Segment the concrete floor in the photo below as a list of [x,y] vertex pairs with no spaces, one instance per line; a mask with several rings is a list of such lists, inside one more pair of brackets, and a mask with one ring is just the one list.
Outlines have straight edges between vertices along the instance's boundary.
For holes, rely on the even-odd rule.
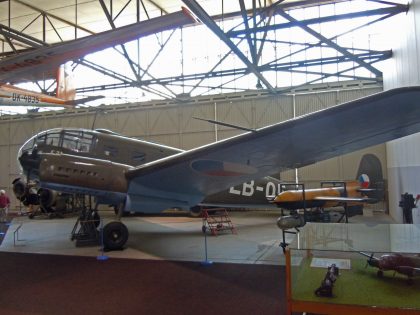
[[[202,219],[179,216],[135,217],[127,217],[122,220],[127,226],[129,231],[129,239],[124,250],[102,253],[100,246],[76,247],[75,242],[70,240],[70,235],[77,218],[73,217],[61,219],[48,219],[40,217],[31,220],[24,215],[13,219],[0,247],[0,251],[66,255],[99,256],[104,255],[111,258],[155,259],[206,262],[205,247],[205,238],[202,232]],[[278,211],[249,211],[245,212],[230,212],[231,218],[237,230],[237,234],[233,234],[229,231],[222,232],[216,236],[207,235],[207,261],[258,264],[284,265],[284,258],[280,244],[282,240],[282,233],[276,224],[276,220],[279,215]],[[358,216],[351,218],[351,222],[364,222],[387,223],[391,221],[384,215],[380,216]],[[105,223],[111,221],[114,216],[110,213],[100,213]],[[287,243],[291,241],[294,236],[288,233]]]

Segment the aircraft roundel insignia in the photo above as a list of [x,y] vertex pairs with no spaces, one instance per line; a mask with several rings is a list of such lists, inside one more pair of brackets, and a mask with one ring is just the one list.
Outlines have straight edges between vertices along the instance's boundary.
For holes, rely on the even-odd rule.
[[363,174],[359,176],[359,181],[362,188],[368,188],[370,183],[370,181],[368,175],[364,174]]

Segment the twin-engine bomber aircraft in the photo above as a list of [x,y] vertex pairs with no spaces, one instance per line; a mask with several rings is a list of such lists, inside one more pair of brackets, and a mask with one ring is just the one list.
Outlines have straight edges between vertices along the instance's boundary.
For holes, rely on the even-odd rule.
[[[420,131],[420,87],[405,87],[380,93],[245,133],[228,139],[186,151],[179,150],[138,140],[138,146],[133,146],[128,152],[115,152],[115,148],[96,142],[95,133],[87,130],[80,130],[72,137],[65,128],[60,135],[48,130],[29,139],[20,150],[18,158],[23,170],[23,175],[29,179],[39,181],[41,187],[67,193],[81,193],[95,196],[98,203],[120,205],[122,210],[155,213],[171,208],[189,209],[201,203],[205,197],[241,183],[267,176],[285,168],[296,168],[415,133]],[[105,247],[115,249],[123,247],[128,238],[127,226],[120,222],[111,222],[104,226],[103,234]],[[122,164],[118,154],[129,154],[138,161],[138,166]],[[62,152],[44,152],[39,144],[62,146]],[[103,152],[101,157],[93,158],[88,155],[95,147]]]

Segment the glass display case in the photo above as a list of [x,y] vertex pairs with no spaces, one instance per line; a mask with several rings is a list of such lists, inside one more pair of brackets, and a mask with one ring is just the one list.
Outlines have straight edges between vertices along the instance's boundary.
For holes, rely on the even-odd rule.
[[303,312],[326,314],[409,314],[420,313],[420,225],[406,224],[379,224],[375,225],[334,223],[308,223],[297,233],[295,238],[286,251],[286,287],[288,307],[288,313]]

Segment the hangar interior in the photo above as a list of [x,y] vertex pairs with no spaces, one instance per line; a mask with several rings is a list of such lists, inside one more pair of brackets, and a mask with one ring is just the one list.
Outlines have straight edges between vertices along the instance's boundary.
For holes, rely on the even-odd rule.
[[[44,1],[0,0],[0,70],[7,72],[1,63],[13,56],[43,48],[171,14],[185,7],[195,16],[195,20],[186,25],[143,37],[134,41],[75,59],[70,63],[78,97],[104,96],[86,105],[68,109],[0,106],[0,160],[0,188],[12,193],[14,180],[22,176],[17,158],[19,149],[30,137],[44,130],[55,128],[105,129],[126,136],[150,141],[185,150],[220,141],[244,133],[237,126],[252,130],[282,122],[393,88],[420,85],[418,39],[419,1],[361,1],[333,0],[237,1],[153,0]],[[366,222],[373,224],[386,222],[403,223],[404,219],[399,203],[402,193],[420,194],[418,133],[410,136],[295,169],[279,169],[277,176],[281,181],[305,183],[308,188],[319,187],[320,182],[327,180],[351,181],[357,178],[360,160],[368,153],[379,158],[386,187],[385,197],[381,202],[365,206],[381,216],[375,219],[370,216],[353,219],[352,223]],[[163,219],[131,218],[130,230],[138,223],[146,232],[135,232],[128,251],[109,254],[113,257],[140,257],[146,259],[201,260],[201,236],[192,231],[200,220],[184,221]],[[245,233],[239,240],[214,240],[210,254],[218,261],[260,264],[285,264],[285,259],[278,250],[281,231],[270,224],[279,215],[268,210],[263,218],[251,218],[258,226],[249,225],[247,213],[240,213],[235,218]],[[60,231],[58,237],[51,234],[41,236],[48,222],[24,222],[28,234],[38,235],[16,249],[14,235],[5,235],[2,251],[24,251],[92,255],[92,251],[76,249],[66,238],[72,223],[66,219],[60,222],[53,222],[52,233]],[[32,74],[28,72],[24,80],[10,80],[2,82],[53,95],[58,84],[54,73]],[[176,249],[178,229],[184,229],[181,236],[188,239],[185,252]],[[11,212],[20,212],[24,206],[17,198],[12,198]],[[47,248],[42,241],[50,238],[55,239],[60,250]],[[420,223],[420,212],[413,208],[413,222]],[[17,218],[13,227],[18,229],[23,218]],[[226,123],[221,125],[195,119],[201,119]],[[158,251],[168,243],[169,252]],[[398,241],[389,247],[394,251],[399,245]],[[257,227],[268,233],[262,237]]]
[[[82,37],[173,12],[187,6],[197,17],[200,22],[140,39],[113,49],[74,60],[72,64],[78,96],[98,94],[106,97],[74,110],[42,113],[46,108],[26,113],[27,108],[3,107],[1,127],[9,137],[3,139],[4,157],[8,162],[1,165],[3,173],[9,176],[1,179],[1,186],[10,192],[12,181],[19,176],[19,168],[15,157],[18,149],[26,139],[40,131],[55,127],[103,128],[125,135],[141,138],[184,149],[188,149],[230,137],[239,133],[237,129],[196,121],[193,117],[217,120],[248,128],[259,128],[377,92],[383,89],[383,70],[395,51],[390,24],[401,23],[402,16],[408,9],[407,4],[398,2],[366,1],[283,1],[258,3],[250,1],[195,2],[167,1],[78,1],[74,3],[38,1],[37,5],[20,0],[2,2],[2,58],[20,52]],[[361,153],[355,153],[352,158],[341,157],[300,169],[282,172],[281,179],[307,182],[311,187],[323,180],[354,180]],[[19,85],[53,94],[57,83],[51,74],[43,73],[44,80]],[[398,223],[402,220],[397,200],[404,188],[400,187],[397,193],[390,195],[390,214]],[[386,180],[386,151],[385,144],[380,148],[372,148],[382,162]],[[388,202],[376,207],[388,212]]]

